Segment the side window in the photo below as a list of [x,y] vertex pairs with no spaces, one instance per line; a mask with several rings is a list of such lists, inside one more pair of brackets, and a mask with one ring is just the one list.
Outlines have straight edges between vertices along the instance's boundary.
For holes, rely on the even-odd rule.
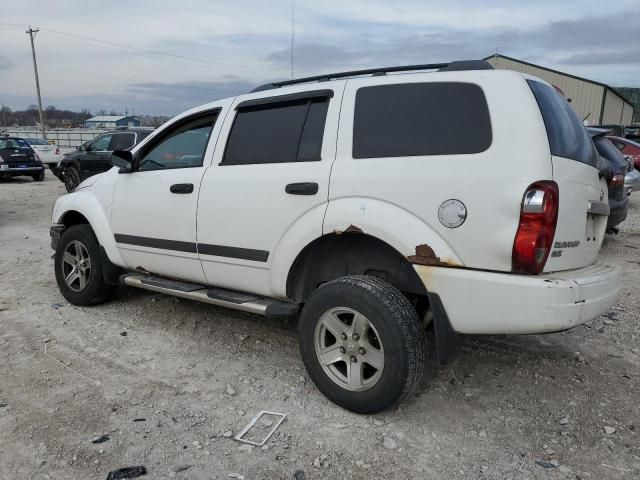
[[547,133],[551,154],[557,156],[575,160],[593,166],[597,166],[597,154],[587,130],[567,101],[553,88],[538,81],[526,80],[533,93],[540,109]]
[[88,146],[88,151],[92,151],[96,152],[101,151],[108,151],[109,144],[113,134],[107,134],[98,137],[91,142]]
[[133,145],[135,140],[135,133],[117,133],[112,136],[108,149],[109,151],[122,150],[130,149]]
[[329,99],[328,97],[316,97],[250,106],[239,108],[227,142],[222,164],[227,165],[235,165],[313,161],[321,161],[321,149]]
[[144,171],[153,170],[197,167],[202,166],[205,152],[211,131],[217,117],[218,111],[189,118],[172,127],[161,135],[143,151],[138,164],[138,170]]
[[352,152],[355,159],[366,158],[465,154],[479,153],[488,149],[492,142],[491,122],[485,95],[481,88],[475,84],[454,82],[434,82],[428,83],[394,84],[359,88],[356,93]]

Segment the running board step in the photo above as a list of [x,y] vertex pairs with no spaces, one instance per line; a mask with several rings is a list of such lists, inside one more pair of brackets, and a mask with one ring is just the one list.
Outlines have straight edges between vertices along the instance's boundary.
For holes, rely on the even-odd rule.
[[283,300],[264,297],[237,291],[168,279],[148,275],[130,274],[120,276],[120,282],[125,285],[174,296],[261,315],[271,318],[287,317],[295,315],[300,311],[300,304]]

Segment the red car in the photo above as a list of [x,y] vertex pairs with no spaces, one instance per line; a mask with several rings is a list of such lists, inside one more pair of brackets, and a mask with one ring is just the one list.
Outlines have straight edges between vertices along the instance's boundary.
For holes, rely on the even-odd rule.
[[640,143],[635,142],[631,140],[615,136],[608,136],[609,139],[622,154],[631,156],[634,163],[636,169],[640,171]]

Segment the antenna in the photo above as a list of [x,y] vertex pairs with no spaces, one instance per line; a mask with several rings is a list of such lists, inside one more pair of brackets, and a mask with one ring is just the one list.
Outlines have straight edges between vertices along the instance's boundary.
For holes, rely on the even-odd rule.
[[290,51],[291,57],[291,78],[293,81],[294,75],[294,50],[295,28],[295,0],[292,0],[291,7],[291,53]]

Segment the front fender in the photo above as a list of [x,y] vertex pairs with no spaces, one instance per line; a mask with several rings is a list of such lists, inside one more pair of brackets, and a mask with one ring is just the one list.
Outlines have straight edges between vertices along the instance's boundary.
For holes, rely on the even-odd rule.
[[108,217],[101,203],[91,190],[81,190],[63,196],[58,198],[55,203],[52,216],[52,223],[57,224],[65,223],[63,219],[66,214],[73,211],[77,212],[84,216],[88,221],[94,232],[99,242],[103,247],[110,261],[117,266],[124,267],[125,264],[116,245],[114,236],[111,230]]
[[323,234],[340,233],[348,229],[359,231],[377,238],[392,246],[412,263],[417,263],[447,266],[463,266],[462,261],[454,250],[442,237],[439,233],[421,219],[405,209],[393,204],[381,200],[364,197],[343,197],[329,202],[323,226]]

